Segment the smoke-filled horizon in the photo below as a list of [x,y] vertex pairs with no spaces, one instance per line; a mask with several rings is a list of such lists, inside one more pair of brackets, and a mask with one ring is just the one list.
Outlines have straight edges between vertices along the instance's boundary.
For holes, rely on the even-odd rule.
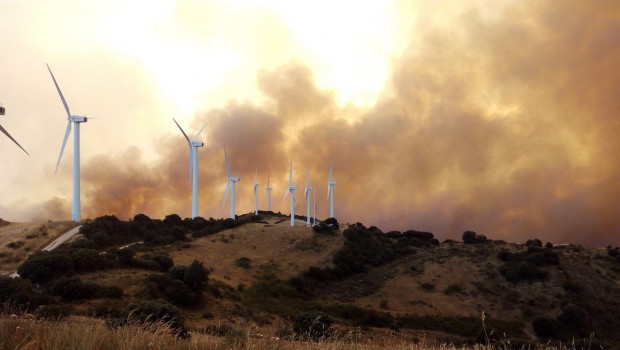
[[[328,217],[327,184],[330,160],[334,165],[336,216],[339,221],[377,226],[385,231],[414,229],[433,232],[440,239],[459,238],[464,231],[473,230],[490,238],[519,243],[533,237],[557,243],[576,243],[596,246],[619,245],[620,170],[619,105],[620,69],[616,63],[620,55],[620,6],[613,2],[514,2],[490,14],[473,5],[461,11],[450,26],[437,25],[422,16],[408,32],[410,44],[391,60],[388,78],[374,102],[363,106],[339,102],[338,92],[317,83],[315,69],[298,58],[259,70],[255,81],[260,99],[230,100],[220,107],[198,112],[190,122],[180,124],[191,137],[206,121],[205,147],[198,149],[200,217],[227,217],[231,200],[220,208],[226,181],[223,147],[227,149],[232,175],[242,178],[237,185],[237,214],[254,211],[253,178],[258,171],[260,210],[266,210],[266,183],[269,176],[272,187],[272,210],[288,214],[290,200],[281,202],[288,180],[289,161],[294,162],[294,184],[301,188],[296,193],[296,214],[305,215],[307,206],[302,194],[308,172],[319,203],[319,219]],[[109,213],[126,219],[140,213],[159,218],[175,212],[185,218],[191,214],[191,184],[189,178],[187,143],[169,116],[169,128],[160,132],[148,154],[136,145],[115,153],[98,152],[82,161],[82,214],[91,218]],[[32,219],[60,219],[70,217],[70,191],[16,209],[0,206],[3,213],[30,214]],[[65,164],[58,176],[70,182],[71,167]]]

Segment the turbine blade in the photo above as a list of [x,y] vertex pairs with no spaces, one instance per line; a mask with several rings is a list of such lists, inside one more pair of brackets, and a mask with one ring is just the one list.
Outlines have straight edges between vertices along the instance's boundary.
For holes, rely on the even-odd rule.
[[227,175],[227,177],[230,177],[231,175],[229,164],[227,156],[226,148],[224,146],[225,156],[225,160]]
[[269,175],[268,177],[267,185],[267,189],[269,189],[270,179]]
[[55,172],[56,175],[59,165],[60,161],[62,157],[67,141],[71,131],[71,122],[68,122],[61,149],[57,163],[57,164]]
[[281,201],[281,202],[285,202],[284,201],[287,197],[289,193],[290,190],[287,189],[287,191],[285,191],[285,193]]
[[330,168],[329,179],[330,183],[332,180],[332,169],[333,171],[332,161],[330,161]]
[[308,170],[306,181],[306,186],[304,187],[308,188],[309,186],[309,172]]
[[10,139],[19,147],[27,154],[29,155],[27,151],[7,132],[0,124],[0,131],[1,131]]
[[178,127],[181,131],[189,144],[191,145],[190,139],[189,139],[187,135],[175,119],[173,117],[173,120]]
[[221,208],[223,208],[226,202],[226,201],[230,187],[230,180],[228,180],[227,183],[223,198],[221,205]]
[[198,139],[200,135],[206,127],[207,123],[204,124],[204,125],[196,135],[195,138]]
[[257,182],[257,168],[255,172],[254,185],[255,185],[259,184]]
[[50,73],[56,88],[59,94],[63,104],[69,118],[71,116],[69,107],[62,93],[50,68],[48,64],[46,62],[46,65]]
[[331,191],[331,186],[329,183],[328,186],[327,197],[329,200]]
[[308,187],[306,186],[304,193],[304,198],[307,198],[307,195],[309,191]]

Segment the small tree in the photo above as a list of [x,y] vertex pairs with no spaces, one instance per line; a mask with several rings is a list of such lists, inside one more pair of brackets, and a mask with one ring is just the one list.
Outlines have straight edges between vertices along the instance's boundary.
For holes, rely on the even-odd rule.
[[209,279],[209,273],[204,267],[203,263],[195,259],[185,272],[183,280],[194,292],[200,293],[204,290]]

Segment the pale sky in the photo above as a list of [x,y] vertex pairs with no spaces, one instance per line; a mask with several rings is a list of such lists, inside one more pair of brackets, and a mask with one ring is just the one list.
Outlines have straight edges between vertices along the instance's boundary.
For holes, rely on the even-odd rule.
[[[30,157],[0,134],[0,218],[11,221],[70,219],[72,138],[68,143],[57,175],[54,170],[67,121],[65,113],[45,64],[50,66],[73,113],[90,118],[81,128],[82,182],[82,211],[84,217],[112,214],[126,218],[142,212],[157,218],[175,212],[184,217],[191,213],[191,190],[187,173],[187,145],[172,120],[173,116],[191,136],[206,122],[205,147],[199,151],[200,215],[217,218],[227,215],[229,208],[219,208],[225,183],[223,147],[227,146],[234,175],[243,178],[237,186],[238,214],[253,210],[252,185],[255,170],[259,172],[261,210],[266,208],[264,186],[269,175],[273,186],[273,210],[289,213],[288,202],[280,203],[288,175],[288,161],[293,157],[296,185],[303,187],[308,170],[319,195],[319,218],[327,217],[326,181],[330,159],[335,163],[337,218],[345,222],[359,221],[385,229],[433,231],[440,238],[457,238],[468,228],[495,238],[517,241],[535,236],[555,242],[571,241],[592,244],[619,244],[620,220],[612,209],[620,205],[619,167],[615,155],[620,151],[617,93],[620,77],[616,62],[620,54],[620,8],[615,2],[545,1],[420,0],[360,1],[221,0],[205,1],[80,1],[4,0],[0,4],[0,102],[7,110],[0,123],[30,153]],[[305,201],[298,199],[295,213],[305,214]]]

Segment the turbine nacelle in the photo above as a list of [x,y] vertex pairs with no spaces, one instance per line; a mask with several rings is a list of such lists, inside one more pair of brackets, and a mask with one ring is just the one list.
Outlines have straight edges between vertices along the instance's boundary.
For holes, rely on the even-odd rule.
[[204,143],[200,141],[197,141],[193,140],[191,141],[190,142],[190,146],[193,147],[203,147],[204,145]]
[[67,118],[69,122],[81,123],[82,122],[87,122],[87,118],[82,116],[72,115]]
[[289,190],[293,191],[298,189],[298,186],[289,186],[289,188],[288,186]]
[[236,182],[240,181],[240,178],[234,177],[228,177],[228,179],[227,177],[228,181],[232,182]]

